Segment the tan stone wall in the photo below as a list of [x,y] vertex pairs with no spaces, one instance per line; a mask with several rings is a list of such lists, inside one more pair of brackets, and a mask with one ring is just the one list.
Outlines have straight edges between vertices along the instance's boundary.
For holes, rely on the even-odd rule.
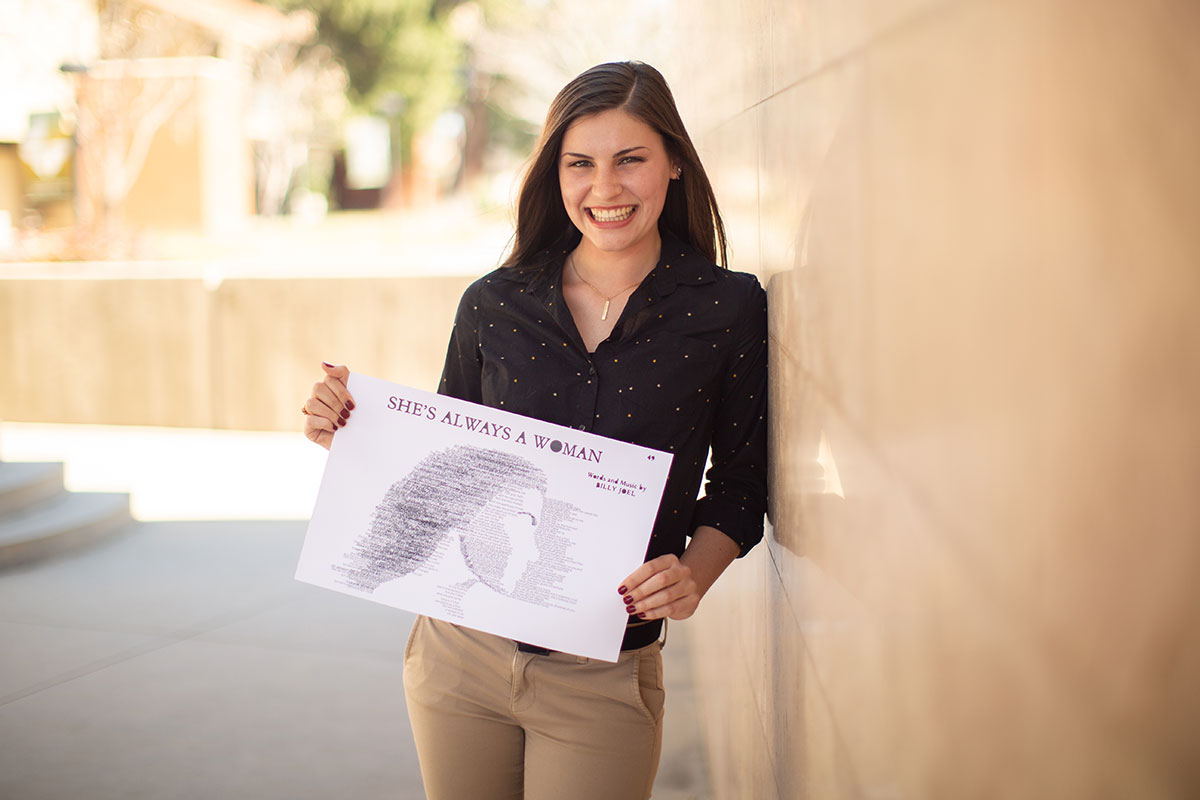
[[1200,311],[1200,63],[1198,6],[1187,2],[910,2],[890,4],[765,0],[736,4],[702,0],[678,15],[688,47],[674,54],[674,84],[731,222],[735,266],[770,278],[774,532],[712,590],[692,624],[717,798],[1170,798],[1200,794]]
[[0,279],[0,354],[11,378],[0,383],[0,418],[13,421],[180,426],[265,430],[299,430],[299,406],[321,374],[320,360],[348,364],[353,370],[430,390],[435,390],[457,301],[470,278],[229,279],[210,291],[200,279]]

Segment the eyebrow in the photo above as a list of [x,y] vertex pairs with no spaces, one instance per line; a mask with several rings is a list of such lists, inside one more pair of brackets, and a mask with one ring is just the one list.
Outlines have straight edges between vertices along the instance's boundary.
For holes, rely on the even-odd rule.
[[[637,150],[648,149],[648,146],[635,146],[621,150],[612,155],[615,159]],[[564,152],[561,157],[588,158],[592,158],[592,156],[585,154],[570,152]]]

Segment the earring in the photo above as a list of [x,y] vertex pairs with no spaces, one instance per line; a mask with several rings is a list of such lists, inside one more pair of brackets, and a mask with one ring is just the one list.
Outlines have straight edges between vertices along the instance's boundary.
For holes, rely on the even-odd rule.
[[681,177],[682,171],[680,167],[676,167],[674,171],[674,179],[678,179]]

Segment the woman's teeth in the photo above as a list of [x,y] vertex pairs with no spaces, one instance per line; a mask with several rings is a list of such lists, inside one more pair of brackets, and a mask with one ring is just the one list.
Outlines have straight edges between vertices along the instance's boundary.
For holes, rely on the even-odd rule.
[[634,212],[636,206],[628,206],[624,207],[607,209],[590,208],[589,212],[596,221],[601,222],[614,222],[626,219]]

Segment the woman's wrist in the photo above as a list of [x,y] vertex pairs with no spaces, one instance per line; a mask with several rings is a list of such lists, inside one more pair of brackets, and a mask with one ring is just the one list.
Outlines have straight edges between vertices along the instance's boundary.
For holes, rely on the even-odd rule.
[[699,596],[703,597],[724,571],[740,552],[738,544],[718,529],[710,526],[701,525],[693,532],[691,540],[679,560],[691,570],[692,579],[696,584]]

